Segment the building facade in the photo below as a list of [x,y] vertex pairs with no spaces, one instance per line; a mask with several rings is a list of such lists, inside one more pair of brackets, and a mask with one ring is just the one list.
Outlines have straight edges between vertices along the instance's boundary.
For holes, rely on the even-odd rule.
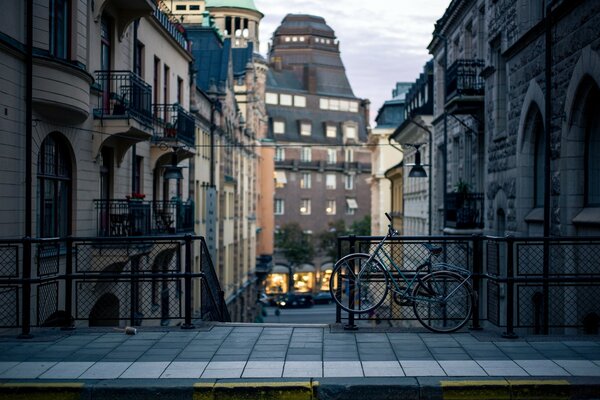
[[[322,17],[288,14],[273,34],[269,55],[270,68],[267,79],[266,101],[269,118],[269,138],[275,141],[275,162],[276,184],[274,209],[276,227],[297,221],[308,235],[316,235],[328,229],[328,223],[342,219],[348,226],[368,215],[371,211],[368,179],[370,175],[370,153],[363,146],[367,139],[368,101],[356,98],[346,76],[335,34]],[[331,260],[315,260],[314,264],[301,267],[303,272],[312,274],[304,290],[312,291],[321,285],[316,280],[322,263],[331,263]]]
[[[403,211],[393,206],[393,182],[386,177],[386,172],[391,168],[397,166],[402,160],[402,153],[398,144],[390,143],[391,135],[404,120],[405,116],[405,95],[411,84],[398,82],[392,92],[392,99],[385,101],[379,110],[375,119],[376,125],[370,132],[368,142],[371,153],[371,177],[370,181],[371,187],[371,235],[385,235],[387,231],[388,220],[384,214],[388,213],[398,220],[394,224],[396,229],[400,231],[402,226],[402,217]],[[393,174],[395,180],[399,174]]]

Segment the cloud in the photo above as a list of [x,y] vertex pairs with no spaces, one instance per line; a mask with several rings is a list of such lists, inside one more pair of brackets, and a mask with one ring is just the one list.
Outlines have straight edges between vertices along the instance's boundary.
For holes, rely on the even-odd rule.
[[426,48],[430,41],[435,21],[441,18],[450,0],[368,0],[340,0],[336,1],[310,0],[255,0],[256,7],[266,16],[262,20],[260,29],[261,41],[261,53],[266,54],[272,34],[287,14],[292,13],[308,14],[322,16],[334,31],[339,40],[342,59],[355,95],[371,99],[371,113],[373,118],[384,101],[391,98],[391,91],[398,81],[413,82],[417,78],[426,62],[430,57]]

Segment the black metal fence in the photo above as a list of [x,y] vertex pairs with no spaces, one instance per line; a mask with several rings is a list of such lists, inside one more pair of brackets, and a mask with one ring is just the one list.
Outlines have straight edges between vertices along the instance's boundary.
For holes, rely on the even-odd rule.
[[[0,242],[0,327],[21,328],[23,335],[28,335],[32,327],[57,326],[118,326],[122,324],[191,327],[193,318],[197,316],[205,320],[229,321],[229,317],[203,237],[178,236],[123,238],[24,239]],[[198,265],[193,265],[194,255],[199,255]]]
[[139,199],[122,200],[111,199],[107,200],[94,200],[97,216],[97,228],[98,236],[105,237],[144,236],[158,234],[192,233],[194,229],[194,204],[178,200],[164,201],[146,201]]
[[446,221],[446,226],[458,229],[468,229],[483,228],[484,197],[483,193],[453,193],[446,193],[445,205]]
[[94,117],[102,119],[111,119],[133,118],[139,122],[149,127],[152,125],[152,109],[151,105],[152,97],[152,89],[150,85],[145,82],[135,73],[131,71],[96,71],[96,81],[100,87],[101,93],[98,106],[94,111]]
[[483,60],[477,59],[459,59],[449,66],[447,73],[447,78],[448,80],[446,90],[448,100],[456,96],[483,96],[486,81],[479,75],[483,69],[485,64]]
[[[529,238],[477,236],[440,236],[436,237],[402,237],[389,240],[383,248],[390,258],[382,257],[389,266],[392,261],[405,273],[411,274],[431,257],[431,263],[443,262],[463,267],[473,272],[472,285],[477,295],[471,324],[473,328],[489,327],[501,328],[505,336],[513,337],[518,333],[598,333],[600,321],[600,237],[550,238]],[[336,314],[336,322],[346,321],[351,327],[363,320],[375,323],[387,322],[400,326],[418,326],[411,306],[394,299],[390,292],[389,297],[373,314],[345,314],[339,307]],[[369,253],[382,237],[349,237],[338,238],[339,257],[354,252]],[[422,243],[438,244],[443,249],[440,254],[431,255]]]

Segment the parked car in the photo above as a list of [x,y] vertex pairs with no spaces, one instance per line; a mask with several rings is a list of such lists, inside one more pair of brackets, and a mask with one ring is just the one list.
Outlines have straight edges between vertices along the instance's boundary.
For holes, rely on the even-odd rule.
[[288,293],[281,298],[277,301],[277,305],[282,308],[289,308],[312,307],[314,304],[314,300],[312,295],[308,294],[304,294]]
[[328,292],[321,292],[317,294],[314,298],[314,303],[317,304],[330,304],[334,301],[330,292],[326,291]]

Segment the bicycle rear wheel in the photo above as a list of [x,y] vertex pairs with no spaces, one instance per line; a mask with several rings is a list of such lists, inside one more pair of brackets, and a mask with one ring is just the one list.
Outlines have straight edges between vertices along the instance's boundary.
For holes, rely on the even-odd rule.
[[383,266],[375,259],[369,261],[369,254],[357,253],[348,255],[340,259],[334,266],[330,280],[330,292],[335,302],[344,310],[351,313],[366,313],[371,311],[378,307],[385,300],[388,289],[388,278]]
[[413,307],[416,317],[423,326],[432,331],[444,333],[456,331],[465,325],[471,317],[473,302],[473,293],[470,285],[461,275],[447,271],[436,271],[425,276],[418,282],[413,291],[414,303]]

